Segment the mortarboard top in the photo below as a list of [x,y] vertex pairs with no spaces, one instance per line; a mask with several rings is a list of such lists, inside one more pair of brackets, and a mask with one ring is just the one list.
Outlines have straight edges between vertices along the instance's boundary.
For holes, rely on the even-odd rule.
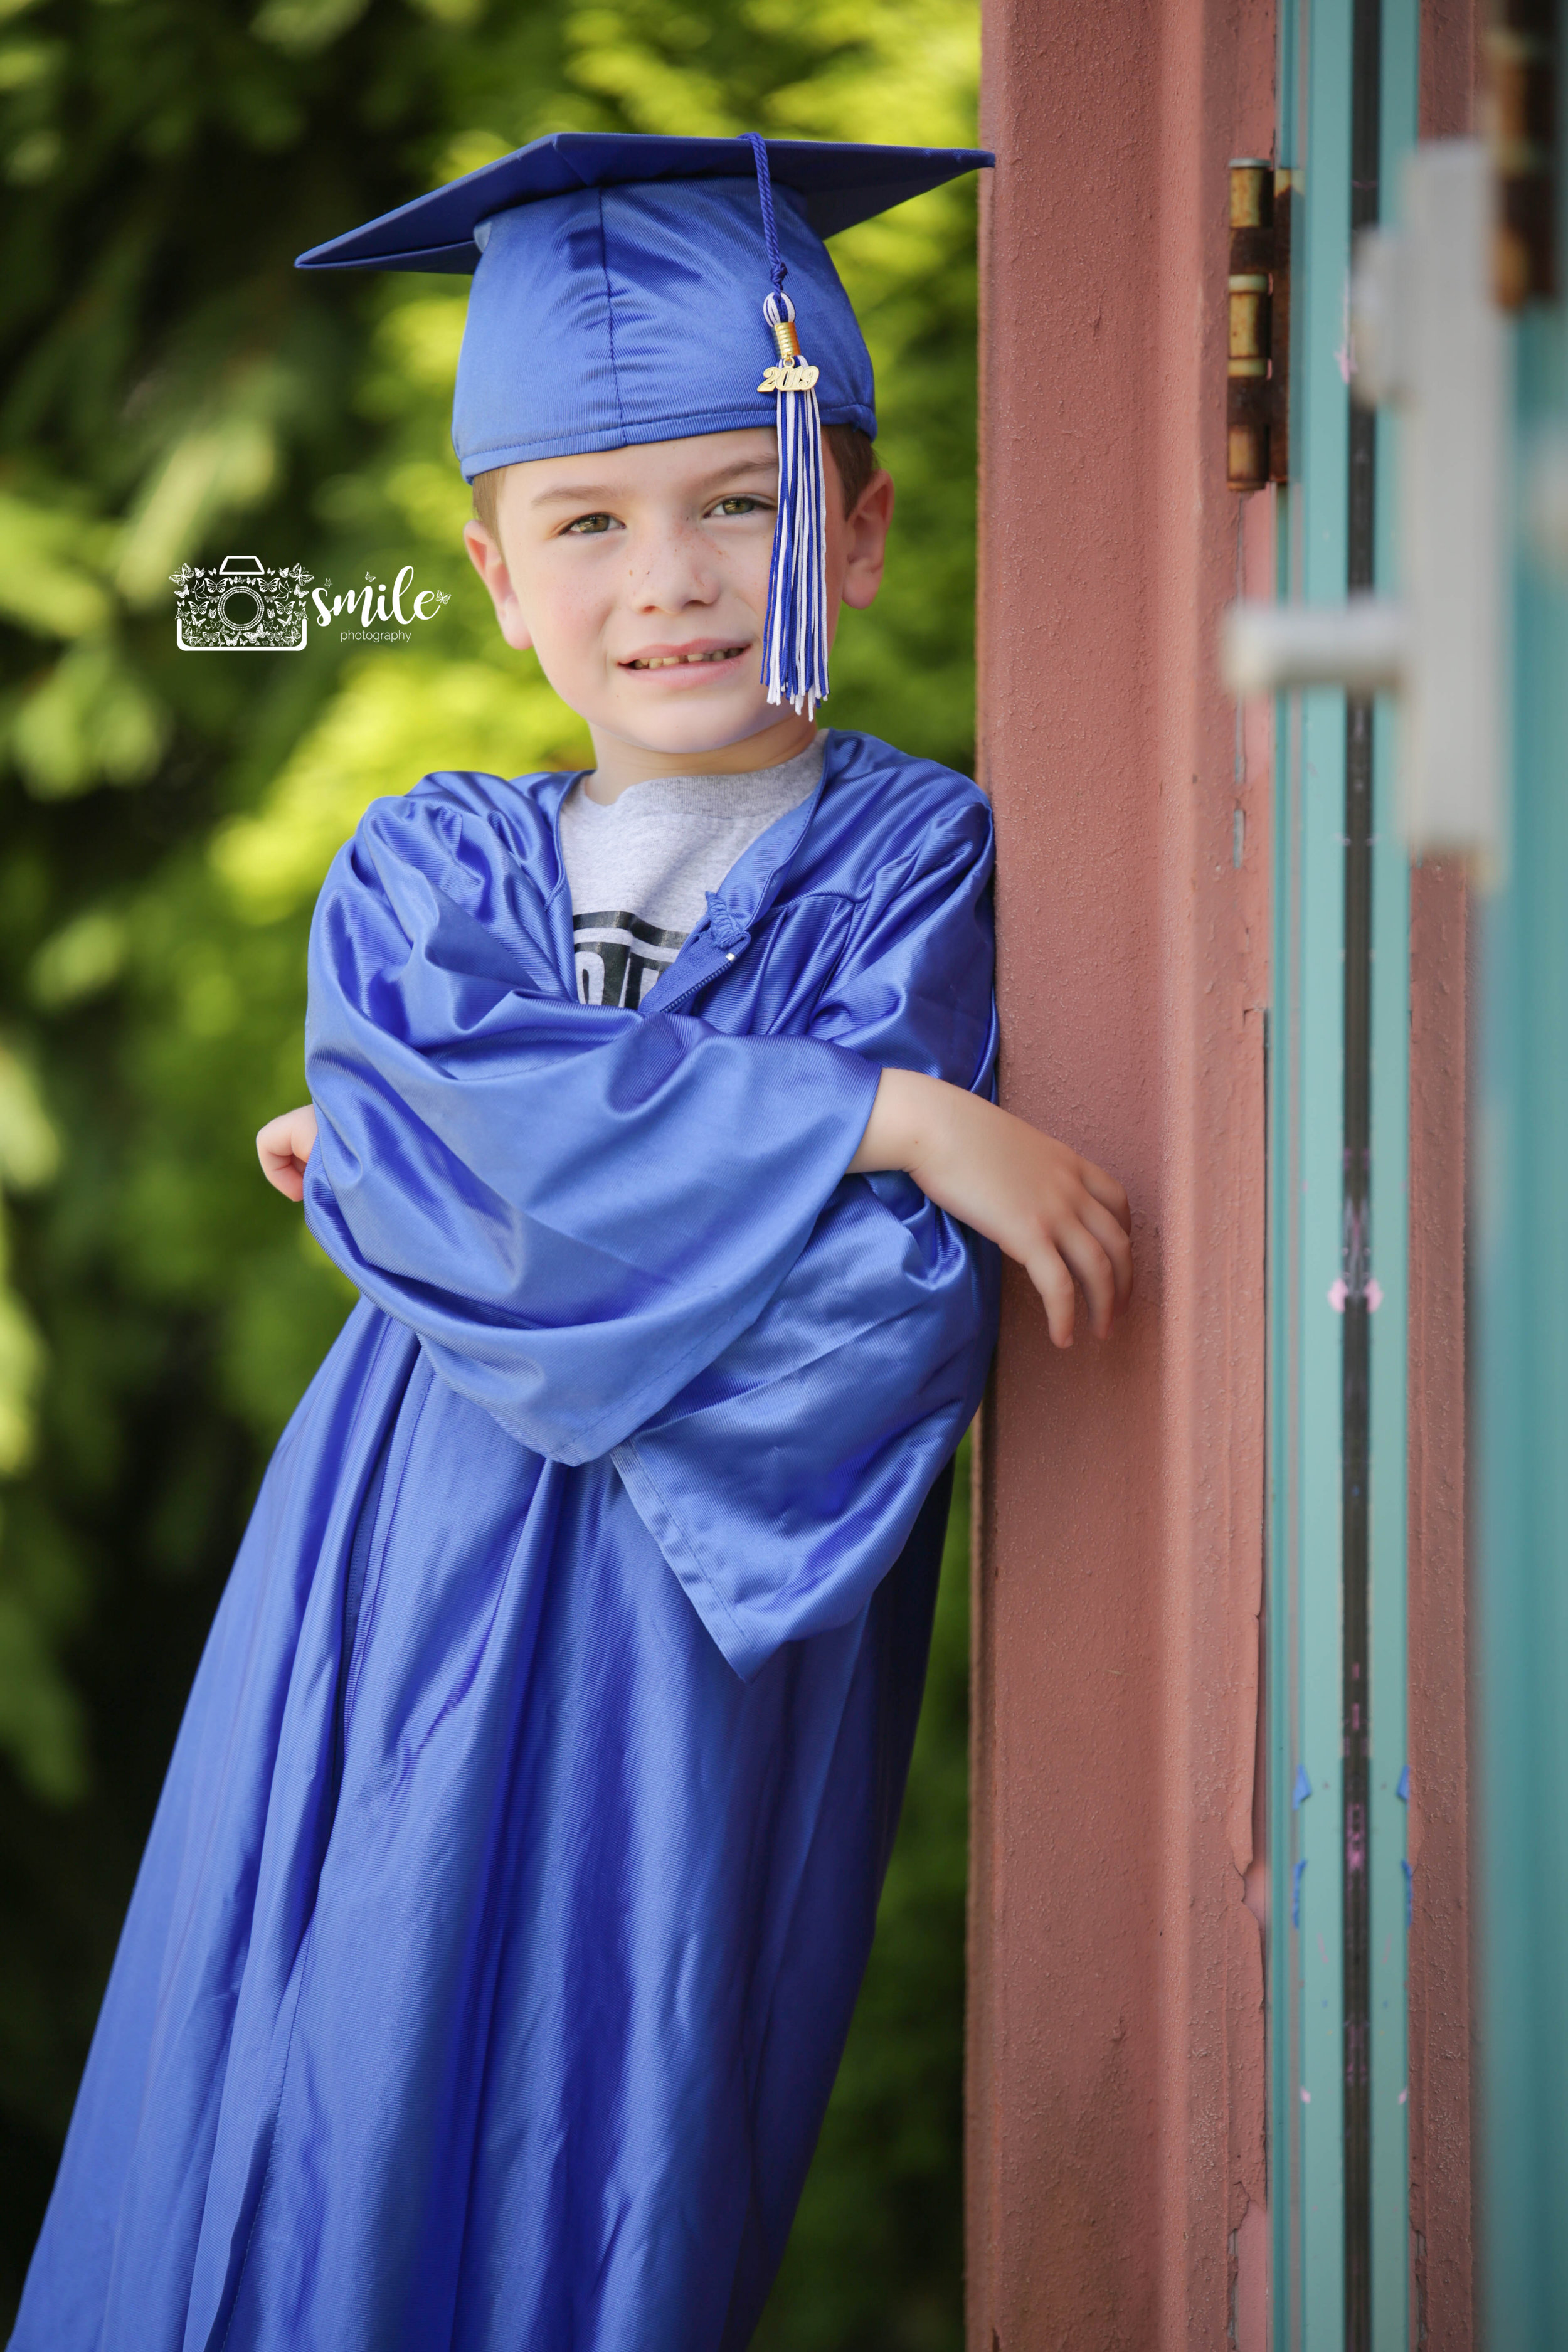
[[769,620],[769,697],[812,704],[826,692],[820,425],[847,423],[875,436],[874,382],[866,345],[823,238],[994,161],[987,152],[777,140],[555,132],[300,256],[301,269],[370,268],[474,275],[456,384],[452,437],[465,478],[512,464],[777,423],[781,457],[779,525]]
[[[299,256],[299,268],[377,268],[465,274],[475,270],[480,253],[474,228],[495,215],[531,203],[584,191],[673,182],[754,179],[753,152],[745,139],[557,131]],[[764,142],[773,185],[795,193],[807,224],[822,239],[995,161],[987,151],[769,139]]]

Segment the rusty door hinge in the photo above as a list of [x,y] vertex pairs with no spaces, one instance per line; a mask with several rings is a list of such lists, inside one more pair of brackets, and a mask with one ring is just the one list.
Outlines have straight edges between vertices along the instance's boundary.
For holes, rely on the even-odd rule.
[[1292,174],[1264,159],[1242,158],[1229,163],[1229,243],[1227,399],[1227,487],[1234,491],[1249,492],[1289,478],[1289,415]]
[[1518,310],[1532,299],[1552,299],[1558,293],[1557,206],[1558,87],[1556,9],[1552,0],[1499,0],[1486,41],[1489,69],[1485,110],[1497,183],[1498,215],[1494,231],[1494,291],[1505,310]]

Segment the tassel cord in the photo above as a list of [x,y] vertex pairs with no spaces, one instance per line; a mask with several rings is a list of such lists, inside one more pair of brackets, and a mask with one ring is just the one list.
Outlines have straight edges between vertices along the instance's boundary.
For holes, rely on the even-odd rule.
[[782,289],[787,272],[778,238],[771,181],[771,173],[765,141],[760,133],[749,132],[744,134],[752,148],[754,160],[764,237],[768,254],[772,281],[775,290]]
[[[762,677],[770,705],[786,702],[809,718],[827,694],[826,561],[826,501],[820,410],[814,383],[796,390],[776,389],[775,417],[778,449],[778,509],[771,562]],[[753,156],[773,289],[762,306],[783,362],[800,358],[793,304],[783,289],[787,269],[779,243],[765,141],[757,133],[746,133]]]
[[778,393],[779,504],[773,551],[764,644],[763,681],[770,703],[788,702],[809,716],[828,692],[826,655],[826,491],[819,410],[815,390]]

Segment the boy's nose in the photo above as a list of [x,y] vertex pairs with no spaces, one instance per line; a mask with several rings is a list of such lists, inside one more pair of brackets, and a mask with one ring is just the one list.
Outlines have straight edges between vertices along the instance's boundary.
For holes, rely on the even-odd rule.
[[628,569],[628,585],[634,601],[644,609],[679,610],[692,604],[710,604],[719,593],[709,551],[699,534],[671,530],[641,550],[635,550]]

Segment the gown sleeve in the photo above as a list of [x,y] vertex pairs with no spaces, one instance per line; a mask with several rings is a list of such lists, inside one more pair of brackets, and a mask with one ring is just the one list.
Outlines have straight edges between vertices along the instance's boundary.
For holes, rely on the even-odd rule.
[[[818,1216],[809,1240],[758,1316],[613,1454],[632,1501],[731,1666],[749,1679],[782,1644],[850,1622],[900,1555],[928,1492],[978,1406],[994,1341],[999,1261],[994,1248],[933,1206],[906,1176],[843,1179]],[[990,1090],[994,1063],[989,813],[978,800],[961,804],[902,865],[879,875],[813,1023],[813,1036],[849,1049],[871,1066],[913,1068],[977,1091]]]
[[500,817],[438,788],[374,804],[328,874],[311,930],[306,1071],[320,1125],[304,1192],[310,1230],[363,1295],[416,1332],[440,1374],[532,1450],[568,1465],[599,1458],[655,1414],[753,1321],[801,1254],[868,1121],[879,1071],[852,1043],[826,1036],[728,1036],[697,1017],[584,1007],[563,995],[547,909],[528,862]]

